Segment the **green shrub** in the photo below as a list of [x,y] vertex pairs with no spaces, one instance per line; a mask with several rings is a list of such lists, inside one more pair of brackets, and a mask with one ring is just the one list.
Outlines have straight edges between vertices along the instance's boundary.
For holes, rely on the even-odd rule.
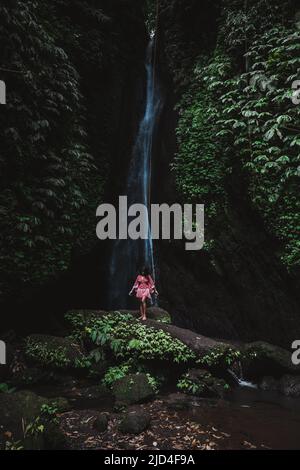
[[122,314],[118,312],[112,312],[96,320],[92,328],[87,327],[86,330],[91,339],[94,343],[103,347],[107,347],[112,351],[116,358],[123,359],[132,359],[137,361],[144,360],[152,360],[156,359],[164,361],[172,361],[176,363],[184,363],[196,358],[195,354],[187,346],[177,339],[172,338],[170,334],[144,325],[129,314]]

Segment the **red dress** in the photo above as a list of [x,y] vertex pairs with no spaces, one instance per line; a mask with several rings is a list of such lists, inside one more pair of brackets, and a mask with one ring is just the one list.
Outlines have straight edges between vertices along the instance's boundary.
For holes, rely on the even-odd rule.
[[135,291],[136,297],[137,298],[142,300],[143,301],[147,299],[151,299],[151,294],[155,292],[155,285],[150,275],[148,276],[138,275],[131,292]]

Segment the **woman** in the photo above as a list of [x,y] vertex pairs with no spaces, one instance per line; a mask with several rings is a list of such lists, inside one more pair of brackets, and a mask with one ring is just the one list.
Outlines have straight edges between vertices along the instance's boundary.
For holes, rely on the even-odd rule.
[[129,295],[133,295],[135,293],[136,298],[140,301],[140,311],[141,315],[140,319],[144,321],[147,319],[146,314],[146,309],[147,307],[146,300],[149,299],[151,300],[151,294],[158,295],[154,282],[151,276],[148,268],[145,266],[140,270],[140,274],[137,277],[133,287],[129,294]]

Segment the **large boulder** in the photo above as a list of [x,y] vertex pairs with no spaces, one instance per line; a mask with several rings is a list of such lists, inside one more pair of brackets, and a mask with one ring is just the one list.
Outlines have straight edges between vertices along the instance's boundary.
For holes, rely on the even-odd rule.
[[36,335],[31,335],[26,338],[25,347],[25,353],[27,358],[43,366],[50,366],[62,369],[77,367],[84,361],[85,356],[80,346],[71,339],[46,335],[42,335],[34,334]]
[[136,409],[130,411],[126,413],[119,426],[120,433],[129,434],[139,434],[145,431],[149,427],[151,420],[150,414],[142,409]]
[[42,405],[57,406],[59,411],[67,411],[69,406],[67,401],[61,398],[53,399],[49,399],[41,397],[30,391],[20,391],[15,393],[0,393],[0,408],[1,412],[0,417],[0,448],[4,446],[6,441],[23,441],[25,436],[26,438],[25,445],[29,448],[43,447],[43,443],[41,439],[37,439],[33,442],[31,438],[29,443],[29,435],[26,436],[26,429],[41,413]]
[[243,350],[245,359],[243,362],[244,372],[245,376],[252,378],[264,377],[267,374],[276,378],[280,377],[286,373],[297,372],[297,366],[293,365],[291,358],[293,353],[280,347],[263,341],[259,341],[251,343],[245,345]]
[[116,400],[116,405],[127,405],[145,402],[153,397],[155,392],[152,386],[149,382],[147,375],[142,373],[137,374],[130,374],[123,378],[118,380],[113,384],[112,389],[113,394]]

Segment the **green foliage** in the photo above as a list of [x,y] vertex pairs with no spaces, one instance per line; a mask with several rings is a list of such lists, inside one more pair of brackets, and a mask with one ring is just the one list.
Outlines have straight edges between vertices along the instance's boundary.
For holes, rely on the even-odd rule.
[[90,367],[91,359],[83,355],[78,344],[73,343],[63,338],[61,338],[33,335],[28,337],[25,342],[25,353],[28,358],[44,366],[47,366],[64,369],[69,367],[86,368]]
[[18,440],[19,441],[6,441],[5,444],[5,450],[12,451],[19,451],[24,450],[24,447],[22,441]]
[[[195,62],[191,73],[191,67],[184,69],[190,78],[178,105],[180,116],[177,130],[179,149],[173,166],[180,194],[187,199],[206,204],[206,211],[209,221],[207,234],[212,241],[217,236],[224,221],[222,214],[226,208],[228,197],[232,194],[232,188],[237,187],[233,193],[244,194],[261,217],[266,230],[280,241],[282,247],[278,254],[289,270],[300,266],[300,244],[298,235],[300,224],[300,204],[298,196],[299,179],[300,143],[298,136],[300,129],[300,106],[292,103],[292,83],[299,78],[299,47],[300,34],[290,22],[289,17],[293,12],[293,2],[250,0],[223,1],[217,46],[209,58],[203,52]],[[208,248],[214,248],[212,243]]]
[[50,350],[47,346],[40,343],[37,343],[29,339],[26,343],[26,355],[34,360],[37,360],[42,363],[46,365],[52,365],[61,368],[65,368],[71,364],[71,360],[66,357],[66,348],[60,347],[55,350]]
[[54,424],[58,424],[58,420],[57,415],[59,411],[59,407],[58,407],[57,403],[54,402],[50,404],[46,404],[42,405],[41,410],[41,415],[44,420],[47,420],[47,422],[51,422]]
[[227,152],[233,151],[238,155],[244,172],[248,174],[249,182],[249,195],[254,205],[262,216],[269,231],[282,241],[284,248],[281,254],[283,262],[290,267],[300,266],[300,244],[297,234],[300,223],[300,203],[297,194],[300,174],[299,169],[300,153],[297,135],[300,129],[300,107],[292,103],[292,82],[298,78],[299,61],[298,57],[300,33],[281,26],[275,26],[253,41],[247,53],[249,64],[249,71],[235,78],[227,78],[219,90],[222,107],[216,119],[220,130],[216,136],[220,137]]
[[148,382],[152,388],[155,394],[156,392],[156,395],[159,391],[160,381],[157,377],[155,377],[149,373],[146,374],[148,381]]
[[212,349],[208,354],[199,359],[197,359],[196,363],[204,366],[211,367],[219,367],[223,369],[229,368],[232,364],[241,359],[241,353],[239,350],[235,350],[229,347],[217,347]]
[[120,364],[116,366],[110,367],[106,373],[102,381],[103,385],[104,385],[110,388],[116,380],[122,379],[124,377],[131,372],[132,372],[132,363],[128,362],[126,362]]
[[12,387],[6,383],[0,383],[0,393],[12,393],[16,390],[14,389],[16,388]]
[[189,393],[195,395],[203,393],[203,392],[205,388],[204,384],[197,383],[193,381],[190,377],[188,373],[186,373],[181,377],[177,383],[177,388],[181,391],[185,393]]
[[177,363],[184,363],[195,358],[195,354],[185,345],[177,339],[172,338],[169,334],[161,330],[157,330],[151,327],[146,326],[128,314],[122,314],[119,312],[114,312],[97,319],[93,327],[86,330],[89,335],[91,340],[96,344],[110,349],[116,358],[121,359],[132,359],[137,361],[144,360],[151,360],[155,359],[165,361],[171,361]]
[[20,295],[29,286],[38,286],[56,277],[70,267],[72,255],[84,253],[94,247],[97,242],[95,234],[95,208],[101,203],[115,150],[114,144],[121,112],[123,85],[128,76],[128,61],[133,68],[137,52],[132,32],[140,21],[138,14],[140,7],[136,5],[124,5],[122,0],[112,2],[87,0],[20,1],[2,0],[0,8],[1,71],[0,79],[6,81],[8,90],[7,105],[1,107],[0,125],[1,139],[0,173],[0,228],[2,236],[0,244],[0,295]]
[[201,370],[199,376],[195,377],[188,372],[183,374],[177,383],[177,388],[181,391],[185,393],[194,395],[198,396],[211,395],[217,395],[222,396],[224,392],[230,388],[228,384],[222,379],[217,378],[212,376],[210,372]]
[[24,437],[27,438],[30,436],[31,437],[36,437],[44,433],[45,427],[39,415],[37,418],[36,418],[30,423],[25,427],[24,432]]

